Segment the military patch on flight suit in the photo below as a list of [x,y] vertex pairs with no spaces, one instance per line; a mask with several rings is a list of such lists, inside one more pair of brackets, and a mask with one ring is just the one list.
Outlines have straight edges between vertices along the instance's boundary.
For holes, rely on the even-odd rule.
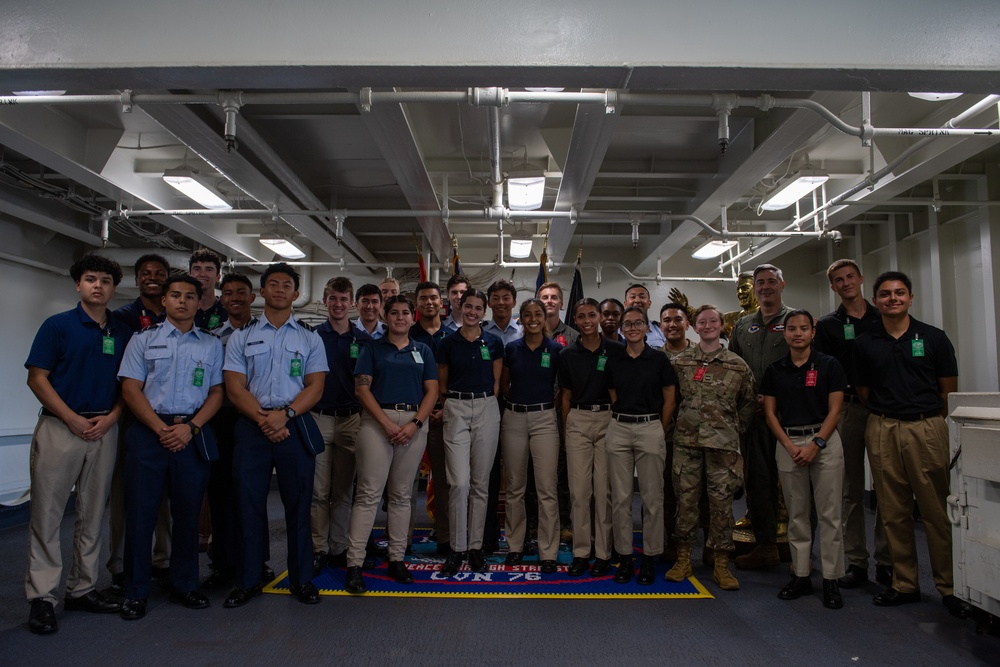
[[761,330],[760,329],[760,325],[756,323],[752,323],[747,329],[748,333],[756,333]]

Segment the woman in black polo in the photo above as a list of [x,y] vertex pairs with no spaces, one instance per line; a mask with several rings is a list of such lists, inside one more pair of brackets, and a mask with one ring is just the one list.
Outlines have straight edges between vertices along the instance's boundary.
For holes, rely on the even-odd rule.
[[441,570],[442,576],[453,576],[461,566],[468,548],[469,568],[477,572],[485,571],[486,565],[482,549],[490,474],[498,447],[499,409],[496,396],[503,363],[503,345],[500,339],[482,330],[480,324],[485,314],[487,296],[479,290],[470,289],[463,294],[460,304],[461,328],[440,342],[438,365],[443,412],[446,467],[450,490],[449,505],[452,554],[448,556]]
[[788,312],[784,320],[784,336],[789,348],[789,355],[767,367],[760,387],[768,426],[782,446],[776,450],[776,463],[789,517],[788,540],[792,556],[794,574],[790,582],[778,594],[779,599],[792,600],[813,592],[810,576],[812,536],[810,513],[814,502],[819,528],[823,583],[823,605],[832,609],[841,608],[843,604],[837,581],[845,572],[841,515],[844,466],[843,450],[837,428],[847,380],[844,370],[835,358],[812,350],[815,329],[812,315],[803,309]]
[[362,347],[354,370],[356,394],[364,410],[356,444],[357,486],[350,524],[346,589],[349,593],[360,594],[366,591],[362,570],[368,540],[384,490],[388,491],[388,573],[399,583],[414,582],[404,563],[410,519],[413,480],[421,461],[426,442],[427,429],[424,424],[435,404],[438,394],[437,369],[433,354],[428,346],[408,338],[414,318],[415,307],[404,295],[388,298],[384,308],[387,330],[382,338]]
[[612,420],[608,428],[606,444],[611,495],[613,536],[618,549],[629,548],[629,554],[622,557],[615,575],[615,583],[627,583],[635,573],[631,553],[633,478],[637,475],[643,510],[643,553],[637,581],[640,585],[651,585],[655,579],[655,560],[664,550],[663,492],[666,451],[665,436],[674,411],[677,377],[666,355],[648,346],[645,339],[649,327],[646,315],[639,307],[629,307],[623,313],[621,329],[626,341],[625,353],[609,360],[607,380],[612,402]]
[[529,456],[533,465],[538,502],[538,544],[542,573],[556,572],[559,543],[559,512],[557,490],[559,438],[554,395],[558,357],[562,346],[546,336],[545,309],[541,300],[532,298],[522,302],[520,309],[520,323],[525,335],[506,346],[499,391],[507,400],[501,432],[503,457],[507,478],[505,535],[510,550],[506,559],[506,565],[519,565],[522,561],[527,521],[524,498],[527,483]]

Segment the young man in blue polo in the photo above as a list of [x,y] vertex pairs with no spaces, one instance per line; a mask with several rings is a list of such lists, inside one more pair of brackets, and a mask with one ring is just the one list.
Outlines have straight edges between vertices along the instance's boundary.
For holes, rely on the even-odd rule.
[[121,615],[126,621],[144,618],[151,585],[151,555],[148,547],[165,490],[169,499],[173,523],[169,577],[171,599],[192,610],[209,607],[208,598],[198,590],[199,581],[198,516],[210,475],[210,462],[219,458],[218,449],[208,423],[221,406],[223,396],[222,343],[212,334],[193,325],[203,291],[200,283],[191,276],[178,275],[168,278],[163,285],[166,320],[132,337],[119,372],[125,401],[137,421],[126,433],[125,478],[126,533],[125,538],[125,594]]
[[58,630],[54,607],[62,573],[60,526],[71,491],[76,487],[76,526],[73,541],[74,562],[67,581],[65,609],[104,613],[116,613],[120,606],[105,599],[96,589],[101,529],[117,452],[118,422],[122,407],[115,375],[131,332],[106,308],[123,276],[120,266],[112,260],[95,255],[86,255],[69,269],[81,298],[76,308],[47,318],[37,333],[25,365],[28,370],[27,384],[43,406],[31,445],[31,514],[29,522],[28,567],[25,584],[26,594],[31,606],[28,629],[35,634],[51,634]]

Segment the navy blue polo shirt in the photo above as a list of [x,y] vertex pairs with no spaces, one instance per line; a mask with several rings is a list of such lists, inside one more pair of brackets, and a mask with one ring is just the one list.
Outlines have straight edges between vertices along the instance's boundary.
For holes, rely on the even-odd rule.
[[207,310],[198,310],[194,319],[194,323],[196,327],[212,330],[228,319],[228,315],[221,303],[221,299],[216,299],[215,303]]
[[562,347],[559,343],[544,336],[542,342],[533,352],[527,345],[523,337],[508,344],[505,349],[504,366],[509,370],[510,390],[507,398],[510,403],[530,405],[553,402],[559,354]]
[[606,377],[609,389],[615,389],[618,399],[613,406],[615,412],[632,415],[660,414],[664,406],[663,388],[679,384],[676,374],[666,354],[651,347],[647,343],[638,357],[633,358],[627,352],[610,358],[608,362]]
[[[502,341],[493,334],[483,331],[475,341],[468,341],[459,330],[445,337],[441,342],[438,349],[438,363],[448,367],[447,392],[470,392],[479,393],[493,391],[494,387],[493,361],[504,358],[504,350]],[[486,359],[483,354],[484,347],[487,351]]]
[[[598,349],[592,352],[583,345],[582,338],[561,351],[557,371],[557,379],[559,387],[571,391],[571,403],[592,404],[610,404],[611,401],[607,386],[607,364],[610,358],[625,353],[625,345],[602,338]],[[599,361],[604,357],[604,362]]]
[[158,315],[145,307],[140,298],[119,308],[112,313],[113,316],[120,320],[134,333],[164,321],[166,317],[166,312],[164,308]]
[[385,336],[362,346],[361,352],[354,369],[354,376],[367,375],[372,376],[371,392],[379,404],[399,403],[420,404],[425,394],[423,383],[430,380],[438,380],[438,374],[434,355],[430,348],[423,343],[411,341],[401,350]]
[[442,340],[453,332],[448,330],[442,323],[441,327],[433,334],[430,333],[418,322],[412,325],[409,331],[409,337],[414,341],[422,342],[430,347],[436,358],[439,356],[439,346]]
[[[114,407],[118,394],[117,372],[132,333],[124,323],[107,311],[105,328],[101,329],[89,316],[78,302],[77,308],[51,316],[43,322],[33,341],[25,367],[35,367],[49,371],[48,380],[62,400],[76,413],[109,411]],[[104,346],[106,337],[114,341],[107,344],[110,350]]]
[[776,361],[766,369],[759,390],[760,394],[775,397],[780,424],[785,428],[812,425],[822,423],[829,413],[829,395],[834,392],[844,392],[848,385],[847,376],[842,366],[836,358],[813,350],[804,365],[797,366],[792,362],[790,354],[783,359]]
[[855,363],[858,386],[869,388],[868,408],[873,412],[894,415],[914,415],[940,412],[944,406],[937,378],[958,377],[958,368],[954,348],[944,331],[915,319],[911,315],[909,329],[897,340],[886,333],[881,321],[855,341]]
[[877,309],[866,301],[866,312],[861,319],[850,317],[842,304],[833,312],[819,319],[816,323],[816,334],[813,344],[813,349],[833,356],[838,360],[846,373],[849,383],[845,393],[849,395],[855,395],[856,377],[853,358],[854,352],[854,343],[857,338],[881,323],[881,317]]
[[[326,375],[323,394],[314,409],[321,410],[342,410],[358,408],[360,404],[356,396],[353,376],[356,363],[362,348],[372,341],[371,335],[350,323],[348,331],[343,334],[336,333],[328,319],[314,329],[323,341],[330,372]],[[352,345],[356,351],[352,358]]]

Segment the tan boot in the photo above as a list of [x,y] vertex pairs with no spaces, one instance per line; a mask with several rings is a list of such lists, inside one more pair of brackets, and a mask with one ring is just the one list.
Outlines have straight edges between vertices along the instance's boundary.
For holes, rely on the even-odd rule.
[[735,564],[738,569],[745,569],[749,570],[775,566],[780,563],[780,557],[776,544],[758,544],[750,553],[740,556],[735,559]]
[[729,553],[722,551],[714,551],[714,571],[713,576],[714,580],[722,590],[729,591],[739,590],[740,586],[738,581],[728,568]]
[[671,569],[667,571],[664,577],[666,581],[681,582],[693,575],[691,563],[691,554],[692,548],[690,544],[682,544],[677,546],[677,560]]

